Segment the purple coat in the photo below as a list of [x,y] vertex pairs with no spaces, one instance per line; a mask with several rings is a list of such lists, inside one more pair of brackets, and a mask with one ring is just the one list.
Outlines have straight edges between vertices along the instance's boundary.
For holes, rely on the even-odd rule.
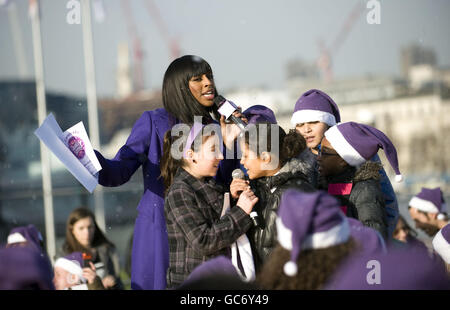
[[[144,112],[134,125],[125,145],[121,147],[113,160],[105,159],[98,151],[96,154],[103,169],[99,172],[99,184],[110,187],[119,186],[127,182],[138,168],[143,165],[144,192],[137,208],[138,214],[135,224],[133,241],[131,269],[131,289],[166,289],[166,272],[169,265],[169,258],[168,239],[164,214],[164,187],[160,174],[160,161],[163,149],[163,140],[165,132],[179,122],[164,109],[160,109]],[[228,183],[231,177],[231,171],[239,166],[239,160],[226,160],[221,162],[216,180],[223,183]]]

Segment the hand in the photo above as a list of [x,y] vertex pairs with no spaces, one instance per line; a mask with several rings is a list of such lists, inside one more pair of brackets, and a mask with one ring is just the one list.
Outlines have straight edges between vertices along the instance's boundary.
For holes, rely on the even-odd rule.
[[116,283],[116,282],[113,276],[111,275],[106,276],[104,279],[102,279],[103,286],[107,289],[113,287]]
[[89,262],[90,266],[91,266],[90,268],[88,267],[83,268],[83,277],[87,280],[89,284],[93,284],[95,279],[97,275],[96,274],[96,269],[93,263],[91,262]]
[[[233,147],[234,140],[238,137],[241,132],[240,128],[235,124],[233,123],[226,123],[225,118],[224,116],[221,116],[220,121],[221,131],[224,143],[228,149],[232,149]],[[233,113],[234,116],[240,118],[246,123],[248,123],[248,121],[246,117],[240,112],[241,108],[239,107],[238,106],[239,112],[238,110]]]
[[247,189],[249,189],[249,181],[242,179],[233,179],[231,184],[230,187],[230,191],[231,195],[234,199],[238,199],[240,195],[240,193]]
[[241,208],[242,210],[248,214],[250,214],[254,206],[258,201],[258,199],[250,189],[246,189],[246,190],[242,192],[237,203],[237,206]]

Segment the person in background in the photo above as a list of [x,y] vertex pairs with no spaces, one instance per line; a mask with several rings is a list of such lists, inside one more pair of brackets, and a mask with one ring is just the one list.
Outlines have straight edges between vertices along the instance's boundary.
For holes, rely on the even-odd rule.
[[56,290],[103,290],[105,289],[100,278],[98,276],[95,271],[95,267],[93,263],[89,261],[89,266],[84,266],[83,254],[80,252],[75,252],[57,259],[54,266],[54,277],[53,282]]
[[384,199],[380,184],[380,163],[369,160],[378,152],[379,148],[383,148],[387,158],[396,174],[396,179],[399,183],[402,179],[398,166],[397,152],[394,146],[387,136],[376,128],[367,125],[351,122],[337,124],[327,130],[321,144],[318,157],[319,173],[326,183],[325,186],[330,194],[340,199],[342,211],[348,216],[359,220],[365,225],[378,231],[384,239],[388,241],[387,219]]
[[413,248],[405,248],[389,249],[387,253],[368,254],[366,253],[356,253],[345,260],[338,268],[329,281],[324,287],[328,290],[450,290],[450,279],[447,275],[442,261],[435,256],[430,256],[427,250],[422,247]]
[[[321,90],[311,89],[300,96],[295,105],[294,111],[290,122],[305,139],[307,144],[307,149],[298,157],[308,163],[311,171],[308,175],[312,176],[315,185],[319,186],[317,158],[319,147],[325,132],[331,127],[341,122],[340,113],[337,105],[331,97]],[[380,167],[380,181],[382,192],[384,196],[388,227],[388,236],[391,237],[396,225],[399,214],[397,199],[395,193],[383,167]],[[381,161],[376,153],[371,160],[377,162]]]
[[431,189],[427,188],[422,188],[420,193],[416,195],[410,200],[408,209],[411,217],[415,223],[416,227],[417,228],[422,230],[431,237],[435,236],[437,232],[449,223],[449,219],[446,210],[446,206],[441,189],[439,187]]
[[19,247],[28,246],[32,247],[37,250],[45,253],[44,241],[42,236],[38,229],[32,224],[28,224],[30,225],[24,226],[16,227],[11,230],[7,238],[7,243],[6,247]]
[[445,226],[439,231],[433,239],[432,243],[434,251],[438,254],[439,254],[445,263],[447,267],[447,271],[448,271],[450,276],[450,223]]
[[289,188],[282,196],[278,216],[276,221],[277,237],[279,243],[263,266],[256,279],[256,283],[264,289],[289,290],[299,290],[304,289],[313,290],[322,289],[341,262],[356,249],[356,245],[351,235],[348,219],[340,212],[338,200],[323,191],[318,191],[310,193],[306,193]]
[[66,225],[66,237],[62,248],[64,256],[76,252],[84,253],[92,262],[96,267],[96,271],[102,280],[103,284],[106,289],[124,289],[119,276],[120,272],[119,257],[114,244],[107,239],[96,223],[94,214],[89,209],[81,207],[74,210],[69,215]]
[[[106,159],[96,150],[96,154],[102,167],[99,173],[99,184],[110,187],[119,186],[129,181],[133,174],[142,166],[144,190],[137,209],[138,213],[134,228],[132,252],[131,289],[164,289],[166,285],[166,271],[169,265],[169,249],[167,232],[164,215],[164,186],[163,181],[160,177],[161,171],[160,163],[163,151],[163,144],[164,134],[178,123],[193,124],[195,116],[220,122],[225,144],[231,150],[234,139],[231,134],[225,134],[226,128],[234,127],[226,125],[224,117],[220,117],[214,105],[214,98],[218,95],[211,66],[201,57],[193,55],[186,55],[174,60],[168,67],[164,75],[162,87],[162,99],[164,108],[144,112],[134,125],[125,145],[122,146],[113,159]],[[235,159],[223,160],[215,177],[219,183],[227,184],[231,183],[231,171],[239,166],[239,160]],[[235,112],[235,117],[240,117],[240,113]]]
[[54,290],[55,288],[52,281],[53,275],[52,267],[47,257],[46,257],[32,247],[28,246],[14,246],[0,249],[0,290]]
[[397,241],[401,242],[401,245],[414,246],[419,246],[426,247],[424,243],[417,238],[417,232],[409,226],[405,219],[401,216],[399,216],[399,219],[397,223],[396,229],[394,230],[393,239],[397,240]]

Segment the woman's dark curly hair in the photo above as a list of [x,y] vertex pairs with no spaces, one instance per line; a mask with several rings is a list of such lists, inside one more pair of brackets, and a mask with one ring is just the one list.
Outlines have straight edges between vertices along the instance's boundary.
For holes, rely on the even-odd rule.
[[283,271],[284,264],[290,260],[291,252],[278,245],[277,245],[263,266],[256,278],[256,282],[262,289],[277,290],[314,290],[321,289],[327,282],[335,271],[338,266],[356,247],[356,245],[352,238],[348,241],[338,245],[322,249],[310,249],[302,251],[297,259],[298,271],[296,275],[292,277],[286,275]]

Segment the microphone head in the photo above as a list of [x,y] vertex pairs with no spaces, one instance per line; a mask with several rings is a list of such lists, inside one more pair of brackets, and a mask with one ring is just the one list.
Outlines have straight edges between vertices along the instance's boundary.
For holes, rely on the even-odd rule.
[[217,106],[219,107],[225,100],[226,102],[226,100],[223,96],[219,95],[218,95],[213,99],[213,103]]
[[232,174],[232,178],[235,179],[245,179],[245,177],[244,172],[240,169],[236,169],[234,170],[233,170]]

